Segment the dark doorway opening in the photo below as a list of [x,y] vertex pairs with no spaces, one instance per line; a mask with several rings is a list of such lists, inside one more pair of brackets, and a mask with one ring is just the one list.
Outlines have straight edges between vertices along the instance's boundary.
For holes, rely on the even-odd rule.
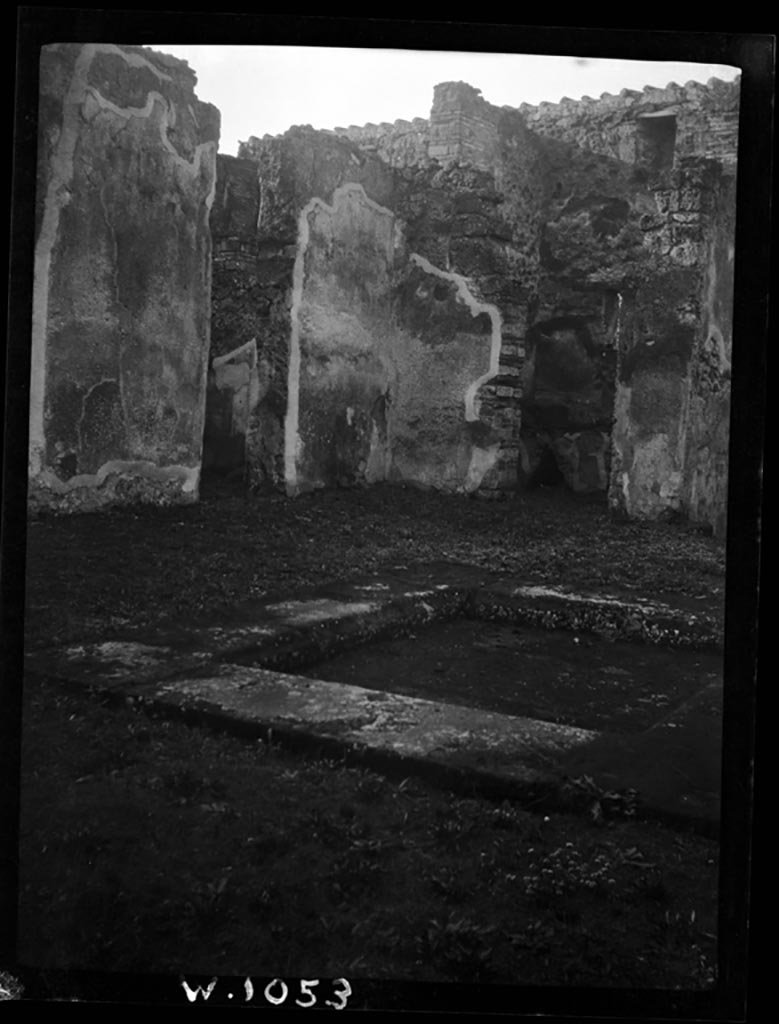
[[590,317],[560,316],[536,323],[528,332],[526,360],[523,369],[523,392],[521,400],[522,487],[529,489],[541,487],[567,489],[577,493],[606,493],[608,488],[610,438],[614,408],[615,358],[613,339],[617,332],[620,300],[615,298],[612,304],[604,300],[601,313]]
[[565,486],[565,480],[551,448],[546,448],[543,452],[536,468],[528,481],[528,488],[533,489],[541,487],[556,487]]
[[220,496],[227,494],[243,494],[247,485],[246,436],[231,432],[229,423],[225,424],[212,408],[204,430],[201,481],[201,497]]
[[241,493],[246,490],[248,478],[247,443],[259,394],[256,339],[252,340],[228,353],[213,357],[209,368],[204,425],[201,493]]
[[637,162],[653,176],[673,168],[677,120],[675,115],[669,114],[657,113],[645,115],[639,118],[637,124]]

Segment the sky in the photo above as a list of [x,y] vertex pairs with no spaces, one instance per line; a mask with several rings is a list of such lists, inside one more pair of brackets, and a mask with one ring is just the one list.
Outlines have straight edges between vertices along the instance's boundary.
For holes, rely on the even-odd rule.
[[732,81],[740,69],[721,65],[581,58],[577,57],[438,51],[278,46],[206,46],[154,44],[152,48],[186,60],[198,76],[197,97],[218,107],[222,116],[220,151],[235,156],[239,142],[254,136],[281,134],[293,125],[309,125],[320,130],[429,116],[435,84],[446,81],[464,81],[481,90],[483,97],[493,105],[518,107],[521,103],[557,102],[565,96],[578,100],[585,94],[597,99],[604,92],[618,93],[624,88],[641,90],[645,85],[666,86],[669,82],[706,81],[713,76]]

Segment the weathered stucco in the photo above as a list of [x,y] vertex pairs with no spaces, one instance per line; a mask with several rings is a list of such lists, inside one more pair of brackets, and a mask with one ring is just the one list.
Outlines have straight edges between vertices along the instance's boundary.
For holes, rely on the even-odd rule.
[[[273,369],[274,424],[260,423],[261,399],[249,443],[249,475],[254,485],[283,483],[289,493],[315,487],[393,480],[465,492],[516,482],[519,378],[525,327],[537,269],[536,226],[518,192],[530,177],[525,161],[503,154],[517,139],[492,124],[493,146],[501,162],[494,171],[425,159],[400,168],[332,133],[297,127],[277,139],[249,140],[237,161],[219,162],[229,182],[219,186],[212,221],[216,249],[254,253],[237,290],[238,302],[273,263],[273,285],[261,283],[266,320],[257,326],[258,351]],[[223,194],[237,197],[226,205],[243,209],[241,239],[228,240],[219,199]],[[249,227],[252,190],[242,181],[247,161],[256,163],[258,194],[256,226]],[[229,317],[230,293],[215,294],[215,312],[220,324]],[[494,185],[497,173],[511,186],[504,197]],[[485,104],[471,87],[455,84],[457,90]],[[271,286],[286,294],[284,305],[270,298]],[[437,92],[438,107],[450,91]],[[286,308],[287,335],[280,332]]]
[[617,358],[618,362],[611,503],[631,515],[654,517],[667,512],[680,513],[724,535],[727,487],[730,360],[732,327],[734,180],[711,160],[683,159],[654,193],[658,212],[644,220],[645,248],[651,258],[637,286],[625,297]]
[[217,114],[194,97],[194,75],[185,64],[146,50],[98,45],[48,47],[43,58],[30,450],[32,498],[63,507],[82,507],[124,497],[195,498],[200,471],[241,472],[252,489],[301,490],[396,481],[491,497],[536,484],[562,483],[574,491],[607,493],[612,507],[633,517],[680,513],[723,533],[726,502],[738,83],[676,86],[516,109],[492,106],[469,84],[449,81],[436,87],[429,119],[321,131],[299,126],[276,138],[249,138],[236,157],[216,156]]
[[299,250],[294,272],[286,444],[286,484],[290,493],[313,487],[385,480],[410,481],[443,489],[468,490],[477,487],[481,477],[469,431],[478,421],[477,397],[480,386],[497,371],[501,323],[496,309],[475,299],[463,277],[436,268],[420,255],[408,254],[394,213],[369,199],[361,185],[345,185],[334,192],[332,206],[314,198],[301,212]]
[[[430,119],[316,132],[297,128],[278,139],[249,139],[240,154],[258,165],[260,222],[270,226],[275,248],[284,235],[290,315],[283,475],[288,490],[389,479],[491,495],[522,486],[560,481],[575,491],[609,491],[612,506],[632,515],[653,517],[674,510],[717,528],[726,493],[727,380],[703,384],[702,365],[729,347],[733,219],[715,195],[732,188],[738,111],[738,85],[678,86],[518,110],[493,107],[465,82],[436,86]],[[259,230],[259,249],[270,250],[268,233]],[[296,215],[295,259],[288,255]],[[465,416],[457,408],[465,391]]]
[[185,64],[151,51],[103,44],[44,46],[40,66],[38,204],[31,367],[30,436],[30,504],[63,509],[86,508],[121,500],[194,500],[197,496],[201,457],[206,367],[210,333],[210,241],[208,215],[214,189],[219,120],[216,110],[194,96],[195,76]]
[[735,206],[735,180],[731,177],[720,176],[716,179],[711,202],[712,229],[707,234],[703,262],[701,321],[698,329],[690,376],[687,416],[684,501],[690,516],[696,522],[712,524],[716,535],[724,538],[726,527],[729,441],[730,389],[732,352]]
[[[519,444],[519,384],[525,335],[538,276],[538,189],[533,177],[535,152],[519,115],[496,111],[465,83],[448,83],[436,89],[432,117],[436,132],[414,134],[416,124],[398,124],[397,148],[362,146],[335,133],[296,127],[277,139],[249,139],[236,161],[219,161],[228,182],[219,186],[212,221],[216,251],[253,253],[235,293],[239,309],[253,282],[272,266],[273,285],[261,283],[265,323],[257,325],[258,351],[274,369],[268,392],[274,398],[273,423],[262,421],[263,399],[250,434],[250,479],[254,485],[283,483],[289,493],[313,487],[392,480],[466,492],[492,493],[516,485]],[[254,195],[243,170],[251,160],[258,170],[257,227],[249,227]],[[215,324],[230,318],[231,293],[215,294]],[[237,206],[243,210],[239,240],[224,226]],[[480,144],[474,130],[488,140],[490,159],[472,159]],[[467,124],[455,115],[462,102],[475,112]],[[448,139],[447,154],[439,160],[433,152]],[[281,330],[286,310],[287,336]]]

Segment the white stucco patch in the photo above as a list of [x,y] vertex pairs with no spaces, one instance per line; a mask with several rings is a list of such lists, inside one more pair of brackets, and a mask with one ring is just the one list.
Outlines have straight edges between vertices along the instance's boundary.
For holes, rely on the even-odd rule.
[[474,446],[472,450],[470,463],[463,489],[466,493],[470,493],[478,489],[487,473],[497,462],[500,446],[496,444],[486,449]]
[[299,433],[299,395],[301,358],[300,349],[300,313],[302,301],[305,266],[305,256],[310,237],[309,216],[320,200],[312,199],[305,206],[298,217],[298,235],[296,255],[293,270],[288,378],[284,449],[285,481],[287,493],[291,496],[297,493],[297,466],[301,445]]
[[294,600],[268,605],[266,610],[281,615],[286,621],[298,624],[319,622],[346,617],[351,617],[377,610],[381,606],[374,602],[343,602],[332,599],[323,598],[310,600]]
[[51,470],[45,470],[37,475],[37,483],[58,494],[66,494],[80,487],[96,488],[104,484],[107,478],[112,475],[127,475],[143,477],[154,480],[180,480],[182,493],[192,493],[196,491],[199,482],[200,466],[190,467],[182,465],[158,466],[152,462],[140,461],[111,460],[103,465],[95,474],[79,474],[63,482]]
[[294,496],[298,491],[298,466],[303,446],[299,431],[300,417],[299,390],[300,390],[302,313],[306,255],[310,242],[310,215],[315,211],[334,216],[338,210],[354,200],[376,212],[393,219],[393,239],[397,237],[394,229],[395,217],[392,212],[369,198],[360,184],[348,183],[334,190],[332,204],[328,204],[319,197],[313,197],[300,212],[298,219],[298,233],[296,253],[293,271],[287,399],[284,448],[285,483],[288,496]]

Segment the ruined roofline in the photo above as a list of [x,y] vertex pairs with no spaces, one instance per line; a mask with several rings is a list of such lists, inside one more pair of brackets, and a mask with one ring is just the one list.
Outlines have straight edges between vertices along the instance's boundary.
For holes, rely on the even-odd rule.
[[[646,113],[657,109],[683,106],[696,107],[707,99],[722,107],[737,106],[740,86],[740,75],[730,83],[713,76],[704,84],[690,80],[683,86],[671,81],[664,87],[647,85],[641,91],[626,89],[617,94],[604,93],[597,99],[585,95],[577,101],[566,96],[557,103],[543,101],[537,105],[523,103],[517,107],[506,105],[498,107],[482,97],[481,90],[465,82],[444,82],[435,85],[434,94],[440,98],[447,92],[466,96],[492,117],[504,112],[522,115],[530,127],[538,131],[546,120],[553,122],[558,118],[595,117],[629,111],[634,107]],[[431,130],[431,118],[418,118],[412,120],[398,119],[393,122],[371,123],[326,129],[314,129],[309,125],[291,126],[287,131],[305,129],[347,139],[354,144],[368,146],[383,144],[393,146],[402,139],[408,139],[408,144],[414,146],[414,135],[419,143]],[[282,139],[286,132],[278,135],[250,136],[248,141],[239,143],[239,153],[249,154],[262,140]]]
[[100,42],[91,44],[72,42],[47,43],[42,47],[43,51],[55,51],[74,47],[78,48],[90,45],[103,53],[112,52],[139,57],[163,72],[167,71],[197,82],[197,73],[185,59],[176,57],[165,52],[149,46],[120,43]]
[[522,103],[517,107],[503,106],[503,110],[518,110],[525,115],[550,116],[557,114],[572,114],[578,109],[587,114],[610,111],[622,107],[626,108],[641,103],[670,105],[688,103],[697,104],[706,96],[721,96],[725,102],[738,100],[741,75],[729,82],[712,76],[705,84],[691,80],[682,86],[672,81],[664,87],[648,85],[641,90],[623,89],[617,94],[604,92],[597,99],[586,95],[578,99],[564,97],[558,102],[543,101],[536,105]]
[[291,131],[302,130],[315,131],[323,134],[347,138],[355,142],[372,140],[383,134],[393,133],[397,135],[414,132],[427,131],[429,127],[429,119],[421,118],[414,118],[413,120],[399,119],[393,122],[369,123],[360,126],[354,125],[342,127],[314,129],[311,125],[291,125],[285,132],[274,135],[266,133],[262,137],[250,136],[248,140],[239,141],[239,147],[251,147],[263,141],[277,140],[282,138]]
[[127,52],[133,52],[143,56],[148,60],[162,68],[168,68],[192,77],[197,82],[197,72],[186,59],[177,57],[149,46],[121,44],[120,48]]
[[347,128],[339,127],[324,130],[330,134],[347,135],[351,137],[369,136],[381,132],[389,132],[393,131],[397,133],[425,130],[429,128],[429,118],[415,118],[410,121],[406,119],[397,119],[393,122],[367,123],[361,126],[351,125]]
[[219,110],[217,106],[209,101],[201,99],[195,91],[199,83],[197,70],[184,58],[180,58],[149,46],[133,45],[126,45],[122,44],[121,49],[128,52],[132,52],[141,55],[162,70],[171,73],[181,81],[187,83],[195,93],[195,99],[204,106],[211,107],[215,110]]
[[[552,117],[556,114],[573,114],[578,109],[587,114],[609,111],[621,107],[627,108],[639,103],[671,105],[688,103],[697,105],[704,96],[721,96],[725,102],[736,101],[739,95],[740,75],[730,82],[714,77],[703,83],[690,80],[682,86],[672,81],[664,87],[647,85],[641,91],[626,89],[617,94],[604,93],[597,99],[585,95],[577,100],[565,96],[557,103],[543,101],[537,105],[523,103],[516,107],[505,105],[499,108],[483,98],[481,90],[464,82],[447,82],[436,84],[436,90],[449,86],[457,86],[473,94],[495,110],[519,112],[526,116]],[[328,133],[346,137],[353,141],[364,141],[392,133],[397,135],[429,129],[430,119],[416,118],[411,121],[400,119],[393,122],[369,123],[359,126],[353,125],[322,130]]]

